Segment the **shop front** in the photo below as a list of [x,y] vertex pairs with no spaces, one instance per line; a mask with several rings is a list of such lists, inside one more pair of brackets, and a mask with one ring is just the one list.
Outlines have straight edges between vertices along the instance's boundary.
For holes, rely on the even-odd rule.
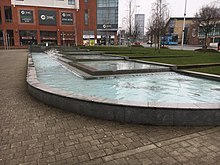
[[83,45],[86,46],[94,46],[96,43],[94,32],[95,31],[83,31]]
[[37,31],[35,30],[21,30],[19,31],[20,41],[20,46],[29,45],[34,45],[32,44],[36,45],[37,43]]
[[61,37],[60,35],[61,43],[61,45],[64,46],[75,46],[76,45],[75,40],[75,33],[73,32],[62,32],[60,33]]
[[98,32],[97,39],[97,44],[100,45],[114,45],[115,41],[115,39],[114,32]]
[[42,44],[51,45],[57,45],[57,32],[55,31],[40,31],[40,36],[41,42]]

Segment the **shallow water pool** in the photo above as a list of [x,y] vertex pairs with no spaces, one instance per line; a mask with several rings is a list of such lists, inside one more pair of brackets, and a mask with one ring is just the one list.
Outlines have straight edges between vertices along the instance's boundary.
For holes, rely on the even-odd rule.
[[145,74],[133,75],[127,75],[115,77],[111,77],[90,80],[86,80],[76,75],[70,71],[66,69],[55,59],[43,53],[32,53],[32,57],[34,61],[38,79],[40,82],[45,84],[51,87],[61,89],[70,93],[79,95],[100,97],[104,99],[115,99],[121,101],[126,101],[144,105],[148,103],[220,103],[220,82],[197,78],[183,75],[173,72],[162,72]]

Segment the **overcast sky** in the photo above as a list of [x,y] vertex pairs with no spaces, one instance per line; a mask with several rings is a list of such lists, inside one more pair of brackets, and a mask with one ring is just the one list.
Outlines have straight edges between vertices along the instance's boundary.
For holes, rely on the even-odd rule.
[[[152,4],[156,0],[133,0],[132,6],[139,6],[141,7],[136,7],[135,12],[136,13],[141,14],[145,14],[145,22],[149,17],[151,12]],[[183,17],[184,13],[185,0],[166,0],[166,1],[168,4],[170,12],[170,16],[173,17]],[[215,1],[220,2],[220,0],[187,0],[187,10],[186,15],[187,17],[191,17],[204,5],[209,4]],[[122,25],[123,19],[124,17],[128,17],[128,5],[130,0],[119,0],[119,27],[123,26]]]

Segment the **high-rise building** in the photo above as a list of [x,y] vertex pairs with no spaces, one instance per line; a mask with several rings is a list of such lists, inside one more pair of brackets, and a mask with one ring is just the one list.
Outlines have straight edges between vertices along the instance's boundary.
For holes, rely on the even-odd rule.
[[137,30],[137,33],[139,37],[143,37],[144,35],[145,21],[145,14],[135,14],[135,30]]
[[118,0],[1,0],[0,7],[0,47],[10,46],[11,47],[23,47],[32,44],[42,44],[46,42],[55,45],[94,45],[100,38],[100,36],[104,36],[109,39],[110,42],[115,42],[118,23]]

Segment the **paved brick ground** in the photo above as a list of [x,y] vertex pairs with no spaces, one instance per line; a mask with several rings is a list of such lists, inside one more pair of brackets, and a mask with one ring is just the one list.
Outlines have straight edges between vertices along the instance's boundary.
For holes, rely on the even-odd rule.
[[94,164],[118,165],[129,164],[133,165],[144,164],[162,164],[166,165],[177,164],[185,164],[189,165],[200,164],[220,164],[220,127],[165,127],[124,124],[81,116],[73,113],[67,112],[45,105],[31,97],[28,93],[25,78],[26,74],[27,52],[24,50],[17,50],[5,51],[1,50],[0,53],[0,165],[17,164],[27,165],[36,164],[87,164],[85,165]]

